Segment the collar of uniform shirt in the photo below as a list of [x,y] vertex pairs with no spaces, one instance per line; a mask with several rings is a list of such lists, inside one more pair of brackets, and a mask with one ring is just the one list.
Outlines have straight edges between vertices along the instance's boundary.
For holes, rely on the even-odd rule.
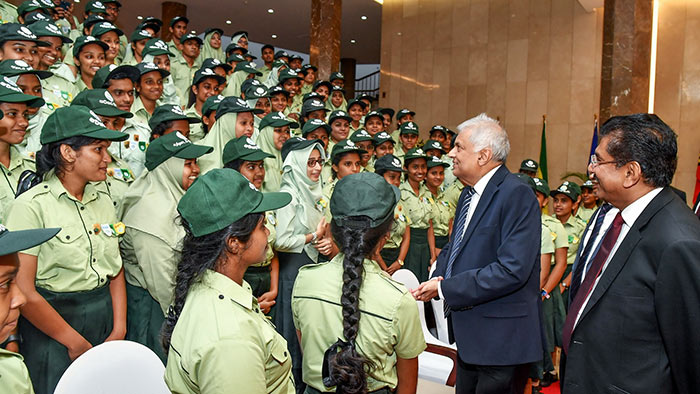
[[494,175],[497,170],[502,166],[502,163],[491,170],[479,179],[473,187],[474,190],[477,195],[481,196],[483,193],[490,180]]

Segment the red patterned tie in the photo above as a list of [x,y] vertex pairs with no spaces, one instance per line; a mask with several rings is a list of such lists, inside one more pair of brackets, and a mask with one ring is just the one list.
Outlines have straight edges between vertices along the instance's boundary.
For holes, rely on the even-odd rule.
[[619,211],[602,241],[602,243],[592,262],[583,282],[573,300],[572,304],[569,309],[563,328],[563,349],[568,355],[568,350],[570,343],[572,334],[577,317],[584,303],[593,289],[597,277],[601,274],[603,267],[609,256],[617,240],[624,222]]

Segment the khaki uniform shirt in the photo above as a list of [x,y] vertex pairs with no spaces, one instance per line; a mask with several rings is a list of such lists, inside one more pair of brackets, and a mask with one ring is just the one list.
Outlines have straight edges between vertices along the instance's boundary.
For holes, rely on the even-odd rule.
[[248,284],[244,280],[241,286],[222,274],[209,270],[202,274],[201,281],[196,283],[190,288],[184,307],[173,332],[165,374],[166,384],[173,393],[225,393],[234,392],[257,393],[295,393],[295,387],[291,371],[292,362],[284,338],[277,333],[271,322],[264,316]]
[[432,205],[431,214],[431,218],[433,222],[434,236],[447,236],[449,233],[449,226],[450,220],[454,217],[456,210],[456,205],[450,204],[445,193],[446,189],[443,185],[438,190],[438,194],[436,197],[429,192],[427,196]]
[[[418,356],[426,347],[417,308],[416,302],[406,288],[380,269],[376,262],[365,258],[363,263],[364,273],[359,293],[359,307],[361,314],[356,342],[357,351],[377,366],[368,373],[368,388],[370,392],[386,387],[394,389],[398,382],[396,367],[397,358],[410,359]],[[332,391],[322,384],[322,365],[324,353],[339,338],[343,338],[343,322],[341,300],[343,281],[343,262],[344,256],[341,252],[331,262],[304,266],[299,271],[292,295],[292,311],[295,325],[301,333],[301,346],[303,353],[303,370],[304,382],[321,392]]]
[[401,246],[406,229],[406,225],[410,226],[411,222],[405,214],[405,212],[401,202],[398,202],[395,211],[394,219],[390,233],[390,237],[385,244],[384,248],[392,249],[399,248]]
[[190,67],[182,55],[178,53],[171,61],[171,66],[170,70],[172,79],[180,98],[180,105],[185,106],[187,103],[189,96],[189,89],[192,83],[195,72],[201,67],[201,63],[198,58],[194,62],[192,67]]
[[17,190],[20,175],[26,170],[35,171],[35,162],[27,157],[21,154],[15,146],[10,146],[10,163],[9,168],[0,163],[0,170],[2,174],[0,181],[0,223],[4,223],[9,205],[14,201]]
[[586,223],[573,215],[571,215],[565,224],[564,222],[563,225],[567,233],[568,248],[567,257],[567,264],[570,265],[574,263],[580,242],[582,236],[586,226]]
[[126,167],[131,170],[133,177],[138,178],[145,168],[145,152],[148,146],[150,137],[150,130],[147,125],[141,123],[137,123],[132,119],[126,119],[125,125],[120,132],[129,134],[129,138],[123,142],[115,141],[111,143],[109,150],[113,157],[127,163],[120,168]]
[[578,209],[576,216],[578,218],[583,221],[583,222],[588,223],[593,214],[597,208],[597,205],[592,208],[586,208],[581,204]]
[[268,247],[266,253],[266,260],[263,262],[257,264],[253,264],[252,267],[264,267],[270,265],[275,253],[274,250],[274,242],[276,238],[276,215],[274,211],[268,211],[265,215],[265,227],[269,230],[268,243]]
[[0,24],[11,23],[18,23],[17,17],[18,19],[17,7],[9,2],[2,0],[0,3]]
[[148,112],[144,106],[142,101],[140,97],[136,97],[131,107],[131,111],[134,115],[133,118],[128,119],[127,122],[135,123],[139,123],[145,127],[149,127],[148,123],[152,115],[152,114]]
[[[205,134],[203,128],[203,123],[194,123],[189,125],[190,131],[189,137],[190,141],[195,142],[199,141],[204,138]],[[194,104],[188,108],[184,111],[185,115],[189,117],[195,117],[201,120],[201,116],[197,113]]]
[[116,212],[118,212],[121,201],[128,188],[135,179],[135,175],[126,163],[125,161],[117,158],[110,154],[112,157],[112,162],[108,163],[107,176],[107,180],[95,184],[102,191],[107,193],[112,200]]
[[542,222],[541,229],[541,245],[540,254],[542,255],[549,254],[553,254],[555,250],[554,242],[554,238],[553,234],[546,225]]
[[[75,96],[79,93],[76,87],[75,80],[69,80],[64,78],[65,70],[60,70],[63,72],[59,75],[55,75],[41,81],[43,93],[43,97],[46,102],[46,105],[51,111],[61,107],[69,106]],[[60,67],[69,67],[62,63],[59,67],[52,67],[49,71],[56,73]]]
[[23,361],[23,357],[19,354],[0,348],[0,392],[11,394],[34,394],[33,386],[26,366]]
[[17,230],[60,227],[61,231],[55,237],[40,245],[21,252],[38,257],[35,285],[41,288],[56,292],[71,292],[92,290],[108,284],[110,278],[115,277],[122,268],[122,261],[119,255],[118,234],[123,232],[123,224],[117,222],[113,203],[109,196],[90,183],[86,184],[82,201],[77,200],[67,192],[58,178],[52,172],[44,181],[18,197],[11,206],[7,218],[7,227]]
[[446,199],[449,203],[456,207],[462,192],[465,186],[457,179],[453,184],[447,187],[445,191]]
[[409,181],[405,181],[400,184],[401,196],[401,201],[407,215],[411,222],[411,227],[416,228],[425,229],[429,228],[429,221],[432,215],[432,205],[429,198],[431,192],[421,183],[418,196],[417,196],[408,182]]

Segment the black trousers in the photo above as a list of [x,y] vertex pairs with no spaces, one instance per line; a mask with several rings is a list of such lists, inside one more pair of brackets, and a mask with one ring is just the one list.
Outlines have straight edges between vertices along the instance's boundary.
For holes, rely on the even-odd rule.
[[455,389],[455,393],[460,394],[522,394],[526,385],[531,363],[518,365],[502,366],[484,366],[468,364],[458,358],[458,365]]

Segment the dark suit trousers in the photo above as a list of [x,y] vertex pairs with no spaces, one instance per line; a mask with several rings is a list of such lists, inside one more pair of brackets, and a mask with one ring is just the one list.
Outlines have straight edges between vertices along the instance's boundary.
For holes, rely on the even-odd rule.
[[458,365],[455,390],[455,394],[523,394],[530,368],[530,363],[526,364],[507,366],[482,366],[464,363],[458,356]]

